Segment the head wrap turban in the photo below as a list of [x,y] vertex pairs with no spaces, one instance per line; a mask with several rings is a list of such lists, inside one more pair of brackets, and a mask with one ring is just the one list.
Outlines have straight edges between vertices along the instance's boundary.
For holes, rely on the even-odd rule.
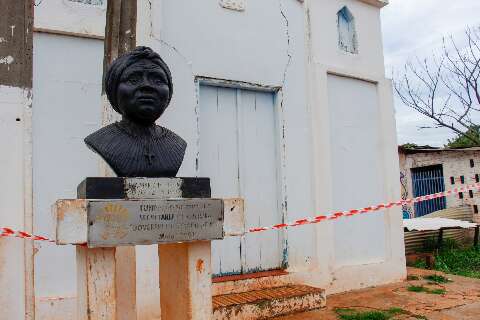
[[169,96],[167,102],[167,106],[171,99],[173,92],[173,84],[170,70],[167,65],[158,54],[149,47],[139,46],[133,50],[115,59],[109,67],[106,73],[104,81],[105,81],[105,90],[108,98],[114,110],[121,114],[122,112],[119,107],[117,99],[117,89],[124,71],[130,66],[144,59],[149,60],[160,67],[165,73],[167,77],[167,84],[169,88]]

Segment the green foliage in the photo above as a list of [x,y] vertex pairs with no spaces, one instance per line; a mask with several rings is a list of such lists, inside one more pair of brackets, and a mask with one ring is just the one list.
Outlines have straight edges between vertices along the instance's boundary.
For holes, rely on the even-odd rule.
[[422,286],[412,286],[414,285],[407,287],[407,290],[411,292],[423,292],[425,288]]
[[[449,139],[447,145],[446,143],[445,147],[454,148],[461,148],[476,147],[480,145],[474,143],[471,139],[468,138],[464,135],[460,135],[460,134],[453,139]],[[478,141],[480,140],[480,126],[475,125],[477,126],[472,126],[465,134],[472,137]]]
[[406,143],[400,146],[403,147],[405,149],[414,149],[418,148],[418,145],[414,143]]
[[[422,252],[433,252],[437,249],[438,241],[438,236],[431,236],[426,239],[423,245]],[[453,249],[460,248],[460,245],[453,239],[448,238],[444,238],[442,244],[442,250],[447,249]]]
[[440,251],[436,257],[435,269],[447,273],[476,278],[480,278],[480,250],[472,247],[467,248],[444,248]]
[[406,314],[407,312],[400,308],[391,308],[385,311],[357,311],[353,309],[339,308],[335,310],[340,319],[345,320],[387,320],[391,319],[395,316],[401,314]]
[[432,289],[434,290],[430,290],[426,293],[441,295],[442,295],[446,293],[446,290],[444,289]]
[[453,281],[451,280],[450,280],[445,277],[441,275],[431,274],[433,275],[428,275],[423,277],[424,279],[432,281],[434,283],[448,283]]
[[415,268],[423,269],[427,269],[427,265],[425,261],[423,260],[416,260],[411,266]]
[[407,290],[411,292],[422,292],[430,294],[439,294],[437,295],[445,294],[447,290],[443,289],[430,289],[426,287],[422,286],[410,286],[406,288],[408,289]]

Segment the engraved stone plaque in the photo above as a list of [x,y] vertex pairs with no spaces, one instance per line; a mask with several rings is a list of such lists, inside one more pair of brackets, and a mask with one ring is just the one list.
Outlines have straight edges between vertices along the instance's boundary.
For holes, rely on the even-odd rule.
[[171,199],[167,200],[129,200],[97,201],[89,203],[88,212],[88,247],[111,247],[125,245],[133,245],[182,242],[205,240],[224,239],[223,226],[224,214],[223,201],[219,199]]

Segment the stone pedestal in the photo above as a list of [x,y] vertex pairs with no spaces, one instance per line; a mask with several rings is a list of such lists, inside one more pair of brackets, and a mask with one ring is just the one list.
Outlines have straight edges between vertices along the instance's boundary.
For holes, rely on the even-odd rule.
[[127,283],[135,280],[135,270],[118,270],[115,250],[123,250],[118,246],[130,246],[150,244],[160,244],[158,250],[160,266],[159,271],[162,319],[211,319],[212,314],[211,267],[211,240],[221,239],[226,235],[239,235],[244,232],[243,203],[242,199],[211,199],[209,180],[201,178],[87,178],[78,187],[78,199],[56,201],[54,207],[57,223],[56,244],[77,244],[78,308],[78,319],[136,319],[134,286]]

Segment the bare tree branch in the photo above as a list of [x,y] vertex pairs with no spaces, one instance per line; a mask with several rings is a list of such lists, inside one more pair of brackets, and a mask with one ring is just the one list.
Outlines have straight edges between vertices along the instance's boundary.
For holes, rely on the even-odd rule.
[[[433,55],[428,59],[421,60],[417,57],[414,61],[407,62],[400,78],[394,80],[394,90],[404,105],[433,120],[436,128],[442,127],[447,128],[459,136],[463,136],[475,145],[480,145],[480,138],[476,135],[472,134],[470,130],[477,127],[480,114],[480,27],[466,29],[464,34],[465,38],[465,45],[461,47],[453,37],[444,38],[441,52],[439,56]],[[423,129],[432,127],[421,127]]]

